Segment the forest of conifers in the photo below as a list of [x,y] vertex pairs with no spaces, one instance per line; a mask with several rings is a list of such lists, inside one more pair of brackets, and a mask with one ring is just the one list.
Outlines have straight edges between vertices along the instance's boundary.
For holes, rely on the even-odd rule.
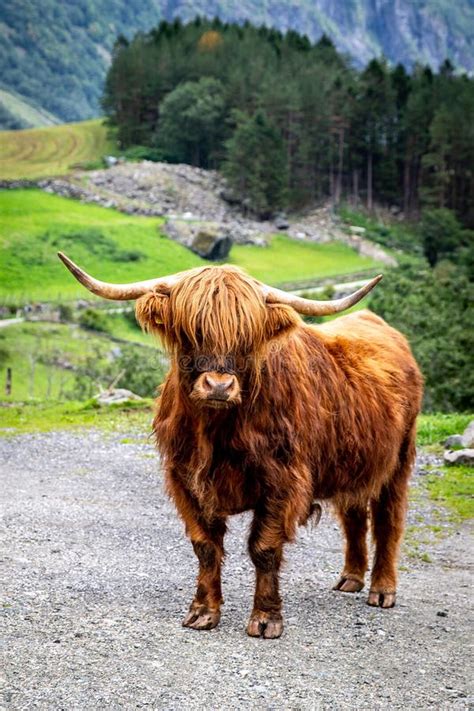
[[337,203],[343,198],[372,207],[374,201],[397,206],[408,216],[423,207],[444,207],[454,210],[465,227],[474,226],[474,79],[458,74],[447,60],[436,73],[427,67],[415,66],[409,74],[403,66],[389,67],[384,60],[373,60],[361,71],[354,70],[348,58],[338,53],[329,39],[324,36],[315,44],[291,30],[285,34],[266,28],[197,19],[189,24],[163,22],[147,34],[140,33],[130,42],[120,37],[116,43],[102,104],[123,148],[142,145],[142,156],[222,169],[236,193],[246,196],[249,207],[262,216],[282,208],[296,208],[329,196]]

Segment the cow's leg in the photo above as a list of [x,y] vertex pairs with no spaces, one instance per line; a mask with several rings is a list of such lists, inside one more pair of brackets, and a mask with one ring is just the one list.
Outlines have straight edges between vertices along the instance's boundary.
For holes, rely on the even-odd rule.
[[408,436],[401,449],[397,468],[390,482],[382,488],[379,499],[372,501],[372,528],[375,545],[375,554],[371,578],[371,586],[367,601],[369,605],[389,608],[395,606],[397,579],[397,564],[400,545],[404,532],[408,495],[408,483],[415,454],[415,428]]
[[178,510],[185,524],[187,534],[191,541],[199,563],[196,592],[187,614],[182,625],[198,630],[208,630],[216,627],[220,619],[220,608],[223,602],[221,586],[221,566],[224,555],[224,547],[223,543],[226,530],[226,523],[224,518],[216,518],[209,522],[204,518],[199,510],[195,501],[178,481],[170,481],[169,486],[170,492]]
[[253,609],[247,627],[247,633],[252,637],[277,638],[283,633],[283,620],[281,612],[282,603],[279,591],[279,574],[283,556],[283,547],[286,542],[294,538],[297,524],[301,518],[301,514],[290,496],[286,503],[267,502],[265,506],[256,508],[248,542],[250,555],[256,569],[256,583]]
[[256,570],[256,583],[253,609],[247,627],[247,633],[252,637],[277,638],[283,633],[283,620],[281,612],[281,598],[279,592],[279,574],[282,558],[285,539],[274,524],[265,517],[260,517],[256,514],[253,521],[249,541],[249,551]]
[[195,537],[191,538],[194,551],[199,561],[199,568],[196,593],[188,612],[183,622],[183,626],[189,627],[200,630],[207,630],[216,627],[220,619],[220,608],[223,602],[221,586],[221,566],[224,555],[223,541],[226,528],[225,521],[217,518],[211,525],[201,526],[197,536],[198,527],[194,526]]
[[364,586],[364,578],[368,565],[367,538],[368,515],[366,506],[352,506],[348,508],[339,509],[338,513],[345,536],[345,560],[344,567],[339,579],[332,589],[352,593],[360,591]]

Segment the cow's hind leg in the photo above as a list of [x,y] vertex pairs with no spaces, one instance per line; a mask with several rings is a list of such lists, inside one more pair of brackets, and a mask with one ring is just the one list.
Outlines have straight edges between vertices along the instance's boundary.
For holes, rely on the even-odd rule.
[[408,484],[415,453],[415,431],[414,427],[407,437],[401,448],[398,465],[391,480],[382,488],[379,498],[371,502],[372,516],[372,529],[375,546],[375,554],[371,578],[371,585],[367,603],[372,606],[379,606],[383,608],[389,608],[395,605],[397,581],[397,566],[399,550],[404,531],[408,494]]
[[354,506],[347,508],[338,508],[338,513],[345,537],[345,560],[343,570],[333,589],[338,591],[352,593],[360,591],[364,586],[364,577],[368,566],[367,539],[368,515],[366,506]]

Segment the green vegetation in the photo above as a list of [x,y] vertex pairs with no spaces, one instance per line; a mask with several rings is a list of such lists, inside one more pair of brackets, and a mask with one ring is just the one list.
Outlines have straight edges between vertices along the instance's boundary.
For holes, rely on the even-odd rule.
[[33,179],[48,176],[65,174],[75,165],[96,162],[106,154],[116,154],[116,145],[108,138],[107,129],[100,119],[78,123],[19,131],[0,131],[0,175],[2,179]]
[[4,129],[19,129],[54,125],[61,122],[59,119],[46,111],[32,104],[31,101],[27,101],[10,91],[0,89],[0,126]]
[[251,245],[235,245],[232,249],[228,262],[239,266],[263,281],[274,285],[353,273],[358,271],[372,268],[375,270],[378,265],[371,259],[359,256],[355,251],[340,243],[319,244],[303,241],[296,241],[282,235],[276,235],[272,238],[270,247],[264,248]]
[[456,520],[470,519],[474,518],[474,478],[472,468],[465,466],[454,466],[452,467],[443,467],[441,474],[428,475],[426,484],[431,498],[449,509]]
[[[200,258],[160,233],[161,219],[131,216],[110,209],[84,204],[35,190],[16,190],[12,191],[0,191],[0,246],[3,270],[0,286],[0,295],[5,303],[38,300],[65,300],[85,297],[85,291],[71,276],[57,258],[56,252],[62,250],[94,275],[106,280],[118,282],[152,278],[160,273],[167,274],[205,264]],[[282,236],[275,236],[270,247],[234,246],[230,261],[246,269],[255,276],[271,283],[355,272],[376,266],[372,260],[360,257],[352,250],[340,244],[319,245],[294,241]]]
[[426,210],[422,213],[420,228],[420,232],[424,255],[432,268],[442,259],[451,259],[455,261],[461,260],[464,264],[469,257],[474,262],[474,232],[462,228],[453,212],[445,208]]
[[417,441],[420,446],[440,445],[448,436],[454,434],[462,434],[469,423],[474,418],[474,414],[442,413],[437,413],[433,414],[424,414],[419,417],[417,428]]
[[171,161],[224,169],[236,199],[261,217],[283,207],[298,208],[329,196],[338,205],[345,197],[372,210],[376,201],[402,209],[405,216],[418,214],[419,207],[453,210],[466,228],[474,224],[472,205],[474,149],[474,78],[457,74],[449,61],[444,62],[437,73],[418,65],[409,73],[400,65],[390,67],[386,61],[373,59],[358,72],[324,35],[315,45],[305,36],[289,30],[285,35],[274,29],[199,19],[187,24],[162,22],[147,34],[139,33],[131,42],[118,38],[106,80],[103,106],[110,123],[117,128],[118,139],[125,148],[135,145],[155,147]]
[[[375,4],[366,0],[334,0],[330,4],[305,0],[290,9],[275,0],[247,0],[239,6],[228,0],[198,0],[192,3],[182,0],[156,0],[150,4],[139,0],[118,0],[103,2],[96,0],[77,0],[67,3],[49,0],[38,3],[17,0],[1,4],[0,18],[2,29],[0,36],[0,75],[6,87],[13,87],[23,95],[34,100],[64,120],[70,121],[97,115],[102,84],[116,37],[123,32],[127,37],[138,31],[147,31],[161,19],[181,18],[189,22],[196,15],[218,16],[225,22],[250,20],[258,26],[290,27],[317,40],[323,31],[330,35],[343,52],[351,55],[360,62],[362,57],[384,55],[394,64],[429,63],[436,68],[448,55],[458,67],[472,72],[473,64],[470,31],[474,23],[474,11],[470,0],[451,2],[444,0],[400,0],[395,4]],[[175,54],[171,62],[179,73],[180,55]],[[426,41],[420,44],[420,33]]]
[[177,163],[190,163],[207,167],[212,163],[213,153],[224,133],[225,106],[224,88],[220,82],[212,78],[202,77],[198,82],[183,82],[166,96],[161,105],[160,112],[160,121],[156,138],[156,143],[166,160]]
[[65,398],[67,392],[72,390],[75,381],[74,368],[89,356],[100,354],[101,360],[105,359],[107,352],[111,349],[111,344],[98,336],[94,337],[89,333],[80,329],[60,324],[36,323],[26,323],[9,326],[0,330],[0,346],[5,354],[0,367],[0,385],[3,400],[7,367],[11,367],[13,376],[11,400],[21,401],[33,398],[40,400],[53,400]]
[[92,402],[80,402],[72,401],[64,403],[50,403],[46,402],[23,405],[15,405],[5,406],[0,409],[0,436],[9,436],[15,434],[95,427],[105,432],[115,433],[120,432],[129,433],[133,430],[145,435],[150,429],[152,401],[148,400],[132,401],[119,406],[98,407]]
[[159,231],[161,219],[129,216],[114,210],[85,204],[34,190],[0,191],[0,246],[2,257],[2,277],[0,283],[0,295],[4,301],[14,298],[18,300],[64,300],[85,297],[86,292],[71,276],[58,259],[56,253],[61,249],[92,273],[103,279],[120,282],[151,278],[159,272],[166,274],[200,265],[203,261],[188,250],[163,236]]
[[357,210],[349,205],[344,205],[339,208],[338,213],[344,225],[352,225],[365,229],[364,237],[376,243],[389,250],[394,250],[414,257],[421,256],[423,252],[420,233],[415,223],[399,222],[392,219],[377,218],[373,213],[369,213],[360,208]]
[[[151,397],[163,379],[167,368],[167,361],[151,337],[141,333],[136,325],[132,339],[118,341],[113,329],[127,331],[127,319],[121,314],[109,316],[97,311],[103,320],[106,332],[85,328],[78,325],[43,322],[29,322],[11,325],[0,330],[0,384],[2,399],[6,401],[49,401],[71,399],[89,398],[115,381],[118,387],[125,387],[142,396]],[[12,371],[11,395],[7,397],[5,393],[7,367]],[[131,318],[128,322],[130,332],[133,328]]]
[[258,110],[252,117],[236,110],[233,117],[237,125],[231,137],[226,143],[226,160],[223,166],[224,173],[236,195],[244,195],[252,208],[258,215],[270,217],[275,207],[286,204],[288,180],[287,169],[287,154],[283,140],[276,125],[270,121],[264,112]]
[[474,333],[472,326],[474,319],[474,282],[468,269],[460,263],[440,262],[435,269],[425,268],[409,263],[389,271],[371,297],[371,308],[407,336],[425,379],[425,391],[424,408],[429,411],[468,411],[472,409],[474,386]]

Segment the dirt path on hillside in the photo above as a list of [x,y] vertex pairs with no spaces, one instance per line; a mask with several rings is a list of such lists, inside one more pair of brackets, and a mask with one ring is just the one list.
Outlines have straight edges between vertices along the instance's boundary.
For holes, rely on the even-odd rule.
[[[146,439],[136,441],[90,431],[85,433],[52,433],[0,439],[0,497],[3,508],[1,570],[3,595],[1,665],[4,709],[201,709],[356,710],[469,709],[469,685],[469,601],[468,540],[466,531],[453,531],[430,549],[431,563],[403,556],[398,607],[387,611],[367,607],[364,593],[349,596],[330,591],[341,564],[341,540],[335,523],[326,512],[318,529],[301,531],[297,543],[287,549],[287,562],[282,578],[286,627],[282,639],[273,641],[247,638],[244,630],[251,603],[253,575],[244,540],[249,518],[242,516],[231,521],[224,575],[225,607],[220,627],[208,633],[182,629],[181,621],[193,594],[195,559],[172,507],[163,494],[160,474],[153,448]],[[421,519],[432,516],[431,504],[418,495],[409,520],[422,529]]]

